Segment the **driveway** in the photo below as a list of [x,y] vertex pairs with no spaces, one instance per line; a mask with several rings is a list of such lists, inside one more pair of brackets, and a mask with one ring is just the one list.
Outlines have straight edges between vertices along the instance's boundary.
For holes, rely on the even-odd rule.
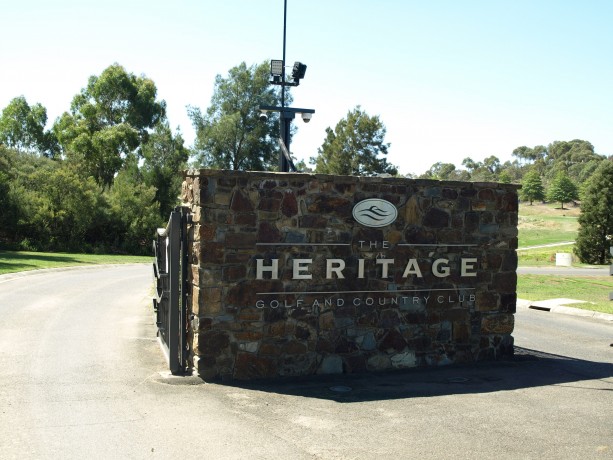
[[169,377],[155,334],[150,302],[152,287],[150,266],[131,265],[39,273],[15,277],[0,277],[0,450],[2,459],[162,458],[261,459],[419,459],[529,458],[550,459],[573,458],[613,458],[613,324],[520,308],[516,316],[517,356],[512,360],[388,374],[356,375],[246,384],[234,383],[204,383],[199,377]]

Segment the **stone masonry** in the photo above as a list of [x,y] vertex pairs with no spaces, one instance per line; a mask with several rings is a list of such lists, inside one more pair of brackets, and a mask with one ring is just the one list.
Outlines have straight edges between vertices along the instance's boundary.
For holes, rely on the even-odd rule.
[[[190,230],[190,294],[187,301],[192,315],[190,337],[194,366],[205,379],[249,379],[299,375],[361,372],[444,365],[494,359],[512,353],[516,291],[518,186],[505,184],[255,172],[192,170],[186,172],[182,195],[194,218]],[[370,198],[383,199],[395,206],[399,215],[392,224],[376,229],[356,222],[351,212],[357,203]]]

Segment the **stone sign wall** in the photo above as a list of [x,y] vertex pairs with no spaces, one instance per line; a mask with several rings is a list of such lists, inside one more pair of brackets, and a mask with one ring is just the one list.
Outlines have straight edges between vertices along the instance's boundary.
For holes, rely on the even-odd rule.
[[329,373],[376,371],[494,359],[512,353],[516,290],[518,189],[517,185],[279,173],[199,170],[186,172],[182,198],[194,215],[190,231],[190,294],[187,302],[192,314],[190,337],[195,368],[206,379],[226,378],[245,379]]

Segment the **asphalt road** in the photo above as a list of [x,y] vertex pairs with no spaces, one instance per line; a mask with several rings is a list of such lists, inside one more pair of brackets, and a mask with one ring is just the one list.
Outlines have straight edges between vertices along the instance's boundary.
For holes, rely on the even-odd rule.
[[[0,275],[0,458],[91,458],[318,459],[491,458],[586,459],[613,458],[613,323],[522,309],[516,315],[517,356],[511,360],[467,366],[367,376],[346,376],[245,385],[203,383],[198,377],[170,377],[165,371],[165,362],[156,340],[150,307],[151,277],[150,266],[132,265],[40,273],[14,277]],[[350,392],[332,391],[336,387],[350,387]]]

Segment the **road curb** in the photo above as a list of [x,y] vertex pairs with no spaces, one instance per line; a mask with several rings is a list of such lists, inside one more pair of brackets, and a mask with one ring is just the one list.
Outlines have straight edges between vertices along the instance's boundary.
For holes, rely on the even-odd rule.
[[120,267],[142,265],[149,265],[150,263],[143,262],[141,263],[129,262],[131,263],[103,264],[89,264],[60,267],[27,270],[23,271],[4,274],[0,275],[0,283],[6,282],[15,279],[26,277],[39,275],[47,273],[89,269],[94,269],[107,267]]
[[549,305],[543,302],[526,300],[524,299],[517,299],[517,309],[527,310],[529,309],[534,310],[580,317],[590,318],[604,321],[613,322],[613,314],[602,313],[595,311],[582,309],[560,305]]

